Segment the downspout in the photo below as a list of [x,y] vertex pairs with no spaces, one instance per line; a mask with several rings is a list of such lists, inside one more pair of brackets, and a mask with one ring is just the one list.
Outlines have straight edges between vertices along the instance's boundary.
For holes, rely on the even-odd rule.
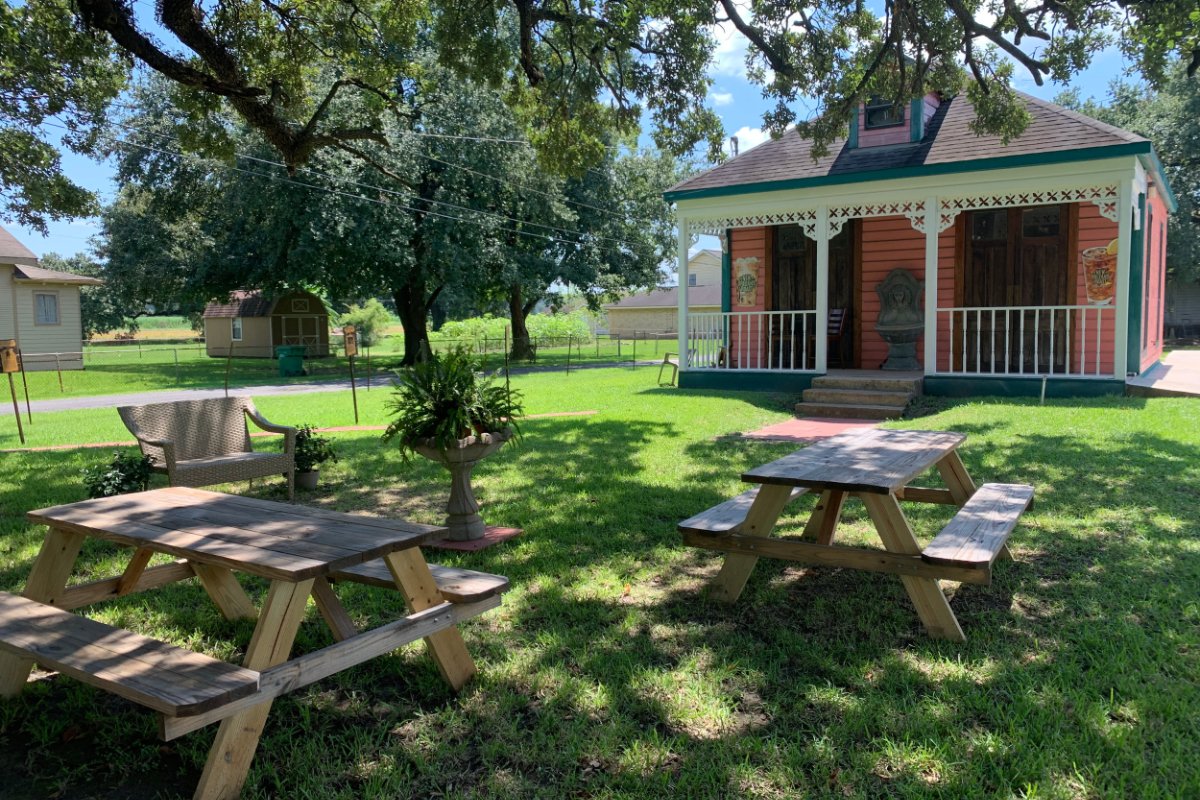
[[1140,223],[1132,233],[1130,253],[1129,286],[1129,297],[1127,313],[1127,346],[1128,360],[1127,373],[1140,374],[1142,356],[1141,337],[1142,325],[1146,322],[1142,319],[1144,282],[1144,248],[1146,221],[1146,194],[1138,193],[1138,214]]

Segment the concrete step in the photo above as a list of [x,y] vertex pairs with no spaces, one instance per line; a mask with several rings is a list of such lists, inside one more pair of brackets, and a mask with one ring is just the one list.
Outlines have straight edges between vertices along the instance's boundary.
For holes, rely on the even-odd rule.
[[919,395],[922,389],[923,379],[919,378],[894,378],[879,376],[866,377],[850,376],[834,376],[826,375],[813,378],[812,388],[827,389],[841,389],[864,390],[891,392],[907,392]]
[[874,405],[869,404],[861,405],[814,403],[809,402],[800,402],[795,407],[796,414],[801,417],[828,417],[858,419],[892,419],[900,417],[903,411],[902,407]]
[[840,388],[822,388],[804,389],[802,396],[805,402],[832,404],[867,405],[891,406],[903,409],[914,395],[908,391],[887,391]]

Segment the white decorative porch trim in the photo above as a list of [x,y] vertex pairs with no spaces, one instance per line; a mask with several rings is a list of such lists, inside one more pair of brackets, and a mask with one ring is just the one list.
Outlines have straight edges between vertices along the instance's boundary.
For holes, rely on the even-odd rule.
[[730,228],[760,227],[784,224],[814,224],[817,218],[816,208],[805,209],[727,217],[716,217],[687,219],[685,223],[690,235],[705,234],[717,236]]
[[988,195],[949,197],[939,198],[939,232],[951,227],[959,213],[974,210],[1081,202],[1091,202],[1098,207],[1101,215],[1114,222],[1119,222],[1119,191],[1116,185],[1097,186],[1070,188]]
[[830,237],[837,235],[845,221],[849,219],[903,215],[909,219],[915,229],[923,232],[926,200],[902,200],[893,202],[884,203],[851,205],[829,208]]

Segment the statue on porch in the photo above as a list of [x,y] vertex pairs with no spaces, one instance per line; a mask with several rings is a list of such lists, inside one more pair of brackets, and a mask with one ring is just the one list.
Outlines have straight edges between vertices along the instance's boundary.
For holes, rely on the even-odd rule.
[[876,291],[880,299],[881,309],[876,325],[876,329],[889,347],[887,360],[882,365],[883,370],[919,370],[921,365],[916,357],[916,343],[924,331],[924,318],[920,301],[923,285],[908,269],[896,268],[877,284]]

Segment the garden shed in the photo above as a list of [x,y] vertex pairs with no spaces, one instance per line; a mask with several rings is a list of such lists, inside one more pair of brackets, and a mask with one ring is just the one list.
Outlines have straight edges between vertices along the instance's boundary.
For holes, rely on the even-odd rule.
[[329,314],[324,302],[315,294],[302,290],[294,290],[270,299],[258,290],[232,292],[226,302],[212,302],[205,309],[203,316],[206,351],[209,356],[222,358],[231,354],[237,357],[274,358],[276,346],[287,345],[305,346],[305,357],[321,357],[329,355]]

